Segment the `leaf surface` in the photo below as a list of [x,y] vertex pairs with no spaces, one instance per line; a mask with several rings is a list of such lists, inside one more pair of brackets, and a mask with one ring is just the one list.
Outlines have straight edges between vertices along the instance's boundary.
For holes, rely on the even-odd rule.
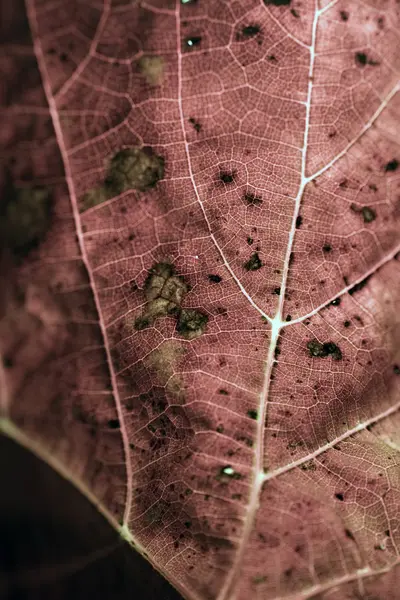
[[[3,357],[1,430],[32,450],[77,486],[122,535],[189,600],[395,598],[399,578],[400,520],[400,324],[398,307],[400,290],[399,6],[394,0],[359,3],[238,0],[234,2],[154,0],[145,3],[26,0],[32,48],[9,39],[1,62],[6,82],[2,213],[7,230],[21,217],[17,249],[5,235],[2,269],[8,282],[2,298],[0,330]],[[51,218],[43,215],[43,200],[52,197]],[[39,224],[31,225],[36,205],[40,204]]]

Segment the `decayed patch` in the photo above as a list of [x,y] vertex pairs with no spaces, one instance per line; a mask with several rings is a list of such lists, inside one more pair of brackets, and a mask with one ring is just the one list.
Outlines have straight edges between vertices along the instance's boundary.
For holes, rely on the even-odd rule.
[[151,147],[147,146],[141,148],[137,147],[129,148],[119,151],[112,158],[103,184],[88,191],[82,198],[82,210],[86,210],[131,189],[144,192],[154,187],[164,176],[164,159],[160,156],[156,155]]
[[160,85],[163,76],[165,65],[164,61],[161,57],[157,56],[144,56],[139,59],[138,64],[139,70],[146,80],[148,84],[153,86]]
[[200,336],[204,331],[208,321],[207,315],[195,309],[181,309],[181,304],[185,294],[191,289],[182,276],[176,275],[174,266],[170,263],[162,262],[154,265],[150,271],[145,284],[144,293],[147,301],[145,309],[142,315],[135,320],[135,329],[140,330],[145,329],[153,323],[159,317],[173,316],[177,318],[177,323],[176,330],[186,339],[190,340]]
[[307,347],[311,357],[317,357],[324,358],[330,356],[335,360],[342,360],[342,353],[339,347],[335,343],[331,342],[322,343],[315,339],[307,342]]
[[208,316],[200,311],[193,309],[182,309],[179,315],[177,325],[177,331],[185,338],[189,340],[199,337],[204,333],[208,320]]
[[144,362],[147,367],[156,373],[159,383],[164,386],[172,394],[176,397],[180,397],[183,393],[182,382],[179,377],[175,374],[176,368],[176,364],[179,359],[185,352],[185,350],[180,343],[175,340],[168,340],[159,347],[151,352],[145,359]]

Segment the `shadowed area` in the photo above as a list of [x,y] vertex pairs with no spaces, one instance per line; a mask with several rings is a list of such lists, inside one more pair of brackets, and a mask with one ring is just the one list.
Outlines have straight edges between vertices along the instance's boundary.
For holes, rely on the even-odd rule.
[[138,554],[122,541],[98,512],[81,494],[44,463],[9,439],[0,435],[0,476],[2,483],[2,492],[0,496],[0,600],[45,599],[61,599],[112,598],[116,600],[129,597],[144,600],[180,600],[181,596]]

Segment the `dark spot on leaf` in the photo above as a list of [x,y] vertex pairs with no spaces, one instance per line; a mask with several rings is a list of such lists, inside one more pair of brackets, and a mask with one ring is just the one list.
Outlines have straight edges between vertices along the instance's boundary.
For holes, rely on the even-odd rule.
[[281,288],[280,287],[276,287],[275,289],[274,287],[274,292],[273,292],[274,294],[279,296],[281,292]]
[[222,277],[218,276],[220,275],[213,274],[209,274],[208,277],[209,281],[215,283],[220,283],[222,281]]
[[262,204],[262,198],[252,193],[247,192],[246,194],[245,192],[244,199],[245,203],[249,205],[258,205]]
[[208,320],[208,316],[200,311],[193,309],[181,309],[176,326],[176,330],[185,338],[189,340],[197,338],[204,333]]
[[108,199],[131,189],[135,189],[143,192],[155,186],[164,176],[164,159],[154,153],[151,147],[146,146],[142,148],[128,148],[117,152],[111,160],[109,169],[104,182],[104,187]]
[[285,322],[290,322],[292,318],[291,315],[287,315],[285,320],[287,321]]
[[259,33],[260,31],[260,26],[258,25],[251,24],[242,28],[241,32],[244,37],[253,37]]
[[219,433],[223,433],[224,431],[224,427],[222,425],[218,425],[220,426],[217,426],[216,431]]
[[398,160],[394,158],[385,165],[385,172],[391,172],[396,171],[399,165],[399,164]]
[[330,356],[335,360],[342,360],[342,353],[339,347],[335,343],[331,342],[321,343],[315,339],[307,342],[307,347],[311,356],[324,358]]
[[252,245],[254,240],[253,239],[252,237],[247,237],[247,243],[248,245]]
[[184,41],[185,47],[192,48],[193,48],[200,45],[202,40],[201,36],[192,36],[191,37],[187,37]]
[[112,429],[116,429],[120,427],[120,423],[119,419],[112,419],[108,421],[108,427]]
[[67,62],[68,60],[68,55],[64,52],[60,54],[60,58],[61,62]]
[[219,175],[220,180],[224,183],[227,184],[234,182],[235,173],[233,172],[231,172],[221,171]]
[[344,189],[347,188],[348,182],[348,181],[349,180],[345,179],[343,180],[339,183],[339,187],[344,188]]
[[291,13],[293,17],[298,18],[300,17],[300,14],[295,9],[291,9],[290,12]]
[[224,389],[219,389],[218,393],[222,395],[229,395],[228,391],[227,391]]
[[393,371],[395,375],[400,375],[400,366],[396,364],[393,367]]
[[345,533],[346,537],[354,541],[355,541],[354,535],[352,533],[349,529],[345,529]]
[[339,298],[337,298],[333,300],[330,304],[334,306],[339,306],[341,302],[341,299]]
[[349,14],[345,11],[340,11],[340,16],[341,20],[345,22],[348,21],[349,17]]
[[244,266],[245,270],[250,271],[254,271],[259,269],[263,266],[260,258],[258,254],[259,253],[253,253],[249,260],[244,264]]
[[264,0],[264,4],[268,5],[281,6],[287,6],[291,4],[291,0]]
[[199,133],[201,130],[201,125],[193,118],[189,118],[189,122],[191,123],[195,130],[195,131]]
[[303,218],[299,215],[296,219],[296,228],[299,228],[301,226]]
[[247,411],[247,415],[252,419],[256,420],[258,416],[258,414],[257,410],[251,409]]
[[330,244],[325,244],[323,247],[323,252],[327,253],[331,252],[332,248]]
[[344,322],[344,327],[346,328],[350,327],[351,323],[351,322],[347,320],[345,321]]
[[267,57],[269,61],[273,62],[277,62],[277,57],[276,59],[275,55],[268,55],[268,57]]
[[362,215],[365,223],[369,223],[374,221],[376,217],[376,213],[372,208],[365,206],[362,209]]
[[355,61],[358,66],[363,67],[367,65],[374,66],[376,66],[380,63],[369,58],[366,53],[362,52],[357,52],[355,55]]
[[344,497],[342,493],[336,493],[335,496],[339,501],[343,501],[344,499]]
[[356,284],[350,289],[348,291],[349,294],[352,295],[357,292],[361,290],[366,286],[372,275],[368,275],[368,276],[363,279],[363,280]]

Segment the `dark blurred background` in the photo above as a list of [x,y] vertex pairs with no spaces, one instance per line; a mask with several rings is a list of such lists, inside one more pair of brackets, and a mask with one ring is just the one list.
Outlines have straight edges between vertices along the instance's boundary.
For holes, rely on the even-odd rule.
[[89,600],[87,598],[121,600],[125,599],[146,600],[181,600],[181,596],[143,559],[124,542],[90,503],[71,485],[35,456],[4,436],[0,437],[0,600]]

